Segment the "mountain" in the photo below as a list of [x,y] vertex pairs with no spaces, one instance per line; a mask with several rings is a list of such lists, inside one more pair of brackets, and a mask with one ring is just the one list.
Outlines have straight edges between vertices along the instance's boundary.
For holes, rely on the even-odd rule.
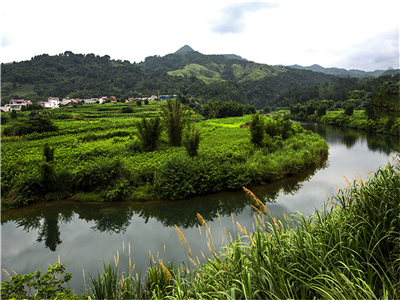
[[308,70],[300,70],[289,68],[283,68],[223,55],[204,55],[186,45],[176,52],[163,56],[148,56],[144,61],[137,64],[128,61],[114,60],[107,55],[103,56],[92,54],[75,54],[70,51],[53,56],[45,54],[34,57],[30,60],[11,64],[3,64],[1,68],[2,88],[2,104],[6,103],[12,99],[23,98],[28,99],[35,103],[46,99],[51,96],[76,98],[86,98],[106,96],[114,96],[121,98],[148,96],[155,94],[182,94],[189,98],[194,97],[198,103],[205,103],[209,101],[233,101],[244,104],[251,104],[260,109],[267,105],[272,106],[275,98],[285,91],[298,86],[308,86],[332,81],[333,76]]
[[222,54],[225,56],[232,59],[246,60],[246,59],[241,57],[241,56],[234,54]]
[[[386,70],[384,70],[366,71],[354,69],[347,70],[343,68],[334,68],[336,67],[329,68],[325,68],[321,66],[316,64],[309,66],[304,67],[296,64],[294,65],[285,66],[283,65],[278,65],[276,66],[283,67],[305,70],[310,70],[316,72],[320,72],[326,74],[342,77],[349,77],[363,78],[367,77],[374,76],[386,75]],[[387,70],[391,70],[397,71],[390,67]],[[397,72],[399,71],[398,69]]]
[[184,45],[184,46],[177,50],[175,53],[188,52],[192,52],[196,51],[194,50],[188,45]]

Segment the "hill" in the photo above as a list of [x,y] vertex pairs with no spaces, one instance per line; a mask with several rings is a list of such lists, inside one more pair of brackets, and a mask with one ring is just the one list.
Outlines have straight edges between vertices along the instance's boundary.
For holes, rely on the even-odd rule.
[[276,66],[295,69],[306,70],[310,70],[315,72],[319,72],[340,77],[349,77],[363,78],[367,77],[385,75],[394,74],[400,72],[399,68],[396,70],[390,67],[386,70],[365,71],[361,70],[353,69],[347,70],[343,68],[334,68],[336,67],[329,68],[325,68],[317,64],[304,67],[296,64],[294,65],[285,66],[281,65]]
[[194,52],[194,50],[188,45],[184,45],[184,46],[177,50],[175,53],[186,52]]
[[163,56],[150,56],[138,64],[132,64],[128,61],[114,60],[107,55],[101,56],[93,54],[76,54],[69,51],[53,56],[45,54],[34,57],[30,60],[11,64],[2,64],[1,72],[2,80],[2,106],[11,99],[24,98],[36,102],[44,100],[51,96],[76,98],[87,98],[113,95],[120,98],[147,96],[154,94],[181,94],[187,97],[195,97],[197,102],[204,103],[211,101],[234,101],[239,103],[255,105],[259,109],[273,104],[273,100],[283,92],[297,86],[306,86],[332,81],[332,76],[307,70],[298,70],[278,67],[245,60],[235,55],[204,55],[185,45],[176,52]]

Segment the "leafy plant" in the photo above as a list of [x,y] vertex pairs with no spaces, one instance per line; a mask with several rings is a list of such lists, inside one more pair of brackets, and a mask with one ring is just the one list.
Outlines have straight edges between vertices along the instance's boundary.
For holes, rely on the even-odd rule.
[[[8,273],[8,280],[3,281],[1,285],[1,299],[11,299],[15,298],[20,299],[53,299],[62,296],[69,299],[78,299],[78,296],[72,293],[71,288],[63,286],[70,281],[72,277],[71,273],[66,273],[62,279],[61,277],[65,272],[65,265],[59,263],[55,265],[51,265],[46,273],[42,274],[39,270],[29,274],[23,275],[18,275],[10,276]],[[56,277],[60,275],[60,279]]]
[[186,106],[182,106],[178,100],[174,100],[168,99],[166,107],[162,108],[161,114],[165,123],[166,123],[170,146],[181,146],[182,138],[182,133],[187,121],[190,114],[190,110]]
[[189,156],[192,157],[197,156],[197,154],[200,142],[201,135],[200,131],[199,131],[195,129],[195,123],[193,123],[192,127],[190,132],[187,132],[185,138],[184,142],[184,146],[186,149]]
[[136,122],[135,126],[138,132],[137,135],[141,144],[142,150],[146,152],[150,151],[154,151],[157,147],[159,142],[162,128],[161,127],[161,119],[157,116],[150,119],[146,119],[144,115],[143,115],[140,121]]

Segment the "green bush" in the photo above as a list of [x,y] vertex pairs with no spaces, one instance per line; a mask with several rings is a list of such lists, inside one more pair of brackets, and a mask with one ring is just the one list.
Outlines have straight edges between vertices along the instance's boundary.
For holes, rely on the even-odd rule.
[[[71,288],[63,286],[70,281],[72,277],[71,273],[65,273],[65,264],[56,264],[49,267],[48,271],[43,274],[39,271],[24,275],[19,275],[9,276],[8,280],[3,281],[1,285],[1,298],[5,299],[78,299],[77,295],[72,293]],[[63,279],[60,275],[64,275]],[[60,278],[56,277],[60,276]]]
[[191,157],[197,156],[199,146],[200,142],[201,134],[198,130],[195,130],[195,124],[193,124],[192,127],[191,131],[186,133],[184,141],[184,146],[187,151],[188,155]]
[[140,121],[136,122],[135,126],[138,132],[137,133],[138,138],[141,144],[141,147],[143,151],[147,152],[156,150],[159,143],[160,138],[162,129],[161,124],[161,120],[158,116],[150,119],[146,119],[144,115],[143,115]]
[[58,126],[54,125],[49,116],[40,113],[35,116],[24,120],[15,122],[11,125],[4,128],[3,133],[6,136],[19,136],[29,134],[36,132],[38,133],[58,131]]
[[90,191],[103,190],[113,186],[119,179],[126,178],[130,178],[128,170],[124,166],[120,158],[116,157],[117,158],[99,158],[91,162],[84,164],[80,170],[76,173],[75,178],[75,183],[77,188],[82,191],[86,192]]

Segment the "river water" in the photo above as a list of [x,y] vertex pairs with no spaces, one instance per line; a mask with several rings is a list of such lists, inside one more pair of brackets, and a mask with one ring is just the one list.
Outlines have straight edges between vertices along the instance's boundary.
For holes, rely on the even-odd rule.
[[[251,206],[252,202],[243,191],[217,193],[176,202],[157,201],[146,203],[100,203],[60,202],[42,203],[2,214],[1,235],[1,267],[12,273],[25,274],[37,270],[46,271],[49,263],[56,264],[59,258],[67,267],[67,271],[73,274],[70,284],[78,294],[83,288],[83,268],[89,283],[89,273],[94,276],[103,267],[103,263],[113,262],[118,250],[120,258],[120,265],[124,271],[128,264],[128,248],[130,244],[132,262],[137,270],[142,269],[143,273],[149,262],[149,250],[155,257],[159,251],[159,257],[164,261],[187,262],[187,249],[182,245],[174,226],[177,225],[185,237],[195,256],[202,257],[201,252],[206,253],[205,229],[210,227],[215,247],[221,247],[224,236],[223,227],[232,235],[240,231],[236,222],[251,232],[255,214]],[[325,138],[330,147],[328,160],[319,167],[265,186],[252,186],[248,187],[262,200],[275,216],[284,212],[288,214],[297,211],[309,216],[317,209],[323,208],[329,195],[335,194],[337,188],[348,186],[343,175],[350,179],[362,177],[367,179],[367,173],[392,162],[391,156],[400,151],[400,142],[398,137],[368,134],[360,131],[320,124],[299,122],[302,126],[319,134]],[[201,237],[198,227],[197,212],[207,221],[207,227],[203,228]],[[3,272],[0,280],[6,279]]]

